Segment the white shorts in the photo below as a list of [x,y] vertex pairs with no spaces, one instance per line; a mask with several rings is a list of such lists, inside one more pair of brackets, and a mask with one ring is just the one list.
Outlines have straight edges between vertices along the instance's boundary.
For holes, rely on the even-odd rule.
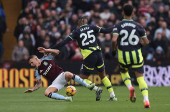
[[67,85],[67,81],[65,79],[65,73],[67,72],[62,72],[62,73],[58,75],[58,76],[52,83],[48,88],[51,87],[55,87],[59,90],[58,91],[62,89],[65,85],[66,83]]

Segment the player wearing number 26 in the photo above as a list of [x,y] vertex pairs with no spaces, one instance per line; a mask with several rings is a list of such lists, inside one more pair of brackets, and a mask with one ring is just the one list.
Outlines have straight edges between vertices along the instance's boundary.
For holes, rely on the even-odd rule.
[[[92,70],[93,72],[94,68],[96,68],[99,75],[102,80],[103,84],[105,85],[107,89],[110,94],[110,98],[109,101],[116,101],[117,99],[114,94],[112,86],[110,81],[106,76],[104,62],[102,56],[101,49],[98,45],[96,35],[99,33],[111,33],[113,29],[113,27],[107,28],[103,28],[93,25],[87,25],[88,21],[87,17],[83,16],[84,17],[79,17],[78,22],[78,24],[79,28],[73,31],[70,34],[67,38],[51,48],[57,49],[60,47],[73,40],[77,40],[79,47],[83,56],[83,62],[82,66],[80,70],[80,77],[86,81],[87,83],[91,83],[91,82],[88,78]],[[101,96],[102,88],[96,86],[92,89],[95,91],[96,91],[96,101],[99,101]],[[44,51],[40,51],[40,52],[45,53]]]
[[[132,20],[133,12],[133,7],[130,5],[125,5],[123,9],[122,16],[123,14],[124,19],[120,22],[116,24],[115,25],[113,29],[112,47],[113,51],[112,52],[114,56],[116,53],[116,47],[118,51],[118,59],[120,70],[120,74],[121,72],[122,79],[128,88],[130,92],[130,98],[131,102],[135,102],[136,100],[135,90],[131,83],[130,77],[128,73],[128,69],[131,67],[134,72],[135,72],[139,86],[140,89],[144,98],[143,103],[144,101],[144,108],[150,108],[150,105],[148,95],[148,88],[143,76],[143,72],[144,72],[143,68],[144,60],[143,62],[143,57],[141,51],[141,47],[145,45],[149,44],[144,28],[140,25]],[[116,46],[117,43],[117,47]]]

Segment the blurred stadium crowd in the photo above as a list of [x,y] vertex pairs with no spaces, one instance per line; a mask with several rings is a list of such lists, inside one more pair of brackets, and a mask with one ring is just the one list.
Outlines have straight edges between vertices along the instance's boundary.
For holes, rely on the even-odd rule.
[[[14,35],[17,39],[18,43],[14,48],[12,55],[12,59],[16,61],[27,60],[30,54],[35,54],[39,57],[42,57],[44,55],[37,51],[37,47],[41,46],[47,48],[54,45],[58,43],[67,37],[73,30],[77,28],[77,21],[79,16],[87,16],[89,20],[89,25],[97,25],[105,28],[110,27],[119,22],[123,19],[121,14],[123,5],[128,4],[133,5],[135,14],[132,20],[136,21],[144,27],[146,31],[147,36],[150,42],[150,44],[142,48],[143,55],[145,59],[153,61],[165,59],[169,58],[170,52],[169,48],[170,44],[170,5],[169,0],[23,0],[23,8],[18,17],[17,24],[16,29],[15,27]],[[72,41],[60,49],[60,54],[54,58],[57,60],[82,60],[82,56],[76,41]],[[100,33],[97,37],[99,45],[102,47],[103,56],[106,60],[110,60],[117,59],[117,55],[115,58],[111,54],[111,42],[112,34],[105,34]]]

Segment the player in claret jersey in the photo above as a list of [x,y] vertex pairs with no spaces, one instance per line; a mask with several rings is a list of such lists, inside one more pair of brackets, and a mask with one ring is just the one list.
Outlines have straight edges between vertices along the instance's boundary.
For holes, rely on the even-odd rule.
[[[142,54],[141,49],[142,46],[145,45],[149,44],[144,28],[140,25],[132,20],[133,12],[133,7],[130,5],[125,5],[123,9],[122,16],[123,14],[124,19],[120,22],[115,25],[113,29],[112,48],[113,52],[112,52],[114,56],[116,53],[116,49],[117,48],[118,48],[118,60],[120,68],[120,72],[123,80],[130,92],[130,99],[133,103],[134,102],[136,101],[135,90],[131,83],[130,77],[128,73],[128,69],[131,67],[134,72],[135,72],[137,79],[138,84],[144,98],[143,103],[144,101],[144,108],[150,108],[150,105],[148,95],[148,88],[143,76],[143,71],[144,73],[143,66],[144,63]],[[117,43],[117,47],[116,47],[116,45]]]
[[[73,40],[77,40],[79,47],[83,56],[83,62],[82,66],[80,70],[80,77],[85,80],[88,84],[92,83],[88,78],[92,71],[96,68],[99,75],[103,83],[107,89],[110,94],[110,99],[107,100],[112,101],[117,101],[117,99],[114,93],[110,80],[107,78],[105,70],[104,62],[102,56],[101,48],[99,47],[97,42],[97,38],[96,38],[98,33],[111,33],[113,29],[113,27],[107,28],[103,28],[93,25],[88,25],[88,20],[85,16],[78,18],[78,24],[79,28],[73,31],[70,34],[67,38],[51,48],[59,49],[58,48],[63,46],[67,43]],[[99,101],[101,96],[102,88],[96,86],[92,89],[95,91],[96,91],[96,101]],[[40,47],[39,49],[43,49],[39,51],[42,53],[44,53],[46,52],[44,48]]]
[[42,75],[51,81],[52,83],[45,91],[44,95],[50,98],[61,100],[72,101],[72,97],[65,97],[54,92],[57,92],[63,88],[65,84],[71,80],[71,79],[75,80],[75,81],[91,90],[92,89],[93,89],[95,85],[94,83],[90,84],[88,84],[82,79],[78,76],[72,73],[68,72],[64,72],[62,68],[61,68],[52,60],[55,55],[59,54],[59,50],[52,49],[48,49],[47,52],[48,55],[46,55],[40,59],[35,55],[30,56],[29,58],[29,62],[31,65],[31,66],[35,67],[35,75],[37,79],[37,83],[33,89],[29,89],[25,91],[25,93],[29,93],[34,91],[38,89],[42,86],[41,75]]

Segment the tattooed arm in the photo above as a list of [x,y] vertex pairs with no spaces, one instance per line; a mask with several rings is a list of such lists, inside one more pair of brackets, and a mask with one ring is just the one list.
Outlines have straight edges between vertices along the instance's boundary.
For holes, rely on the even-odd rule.
[[37,90],[42,86],[42,82],[41,79],[39,80],[37,80],[37,82],[35,86],[34,87],[34,88],[26,90],[25,93],[30,93]]

